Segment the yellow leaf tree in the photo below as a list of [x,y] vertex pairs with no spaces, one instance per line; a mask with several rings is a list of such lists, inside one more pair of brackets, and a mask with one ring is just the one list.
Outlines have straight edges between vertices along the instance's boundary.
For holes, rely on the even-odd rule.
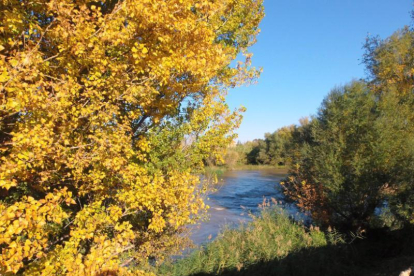
[[[159,259],[179,245],[182,226],[197,220],[205,207],[201,199],[205,188],[199,176],[205,159],[212,156],[220,158],[223,149],[234,137],[233,131],[240,122],[240,110],[230,112],[225,102],[226,89],[255,79],[259,72],[251,66],[247,48],[254,43],[263,14],[262,0],[116,0],[101,1],[79,0],[40,0],[36,1],[0,0],[0,275],[98,275],[105,271],[115,271],[120,275],[132,273],[132,267],[145,265],[150,258]],[[235,58],[245,56],[244,62],[232,63]]]

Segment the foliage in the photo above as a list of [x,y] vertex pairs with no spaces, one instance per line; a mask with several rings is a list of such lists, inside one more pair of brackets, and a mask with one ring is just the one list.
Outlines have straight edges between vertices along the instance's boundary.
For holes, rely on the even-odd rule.
[[380,116],[376,123],[382,134],[379,143],[386,160],[383,170],[390,178],[387,197],[388,206],[393,214],[401,221],[414,223],[414,184],[412,172],[414,168],[414,97],[413,93],[414,85],[413,75],[414,71],[414,31],[407,27],[396,32],[385,40],[376,37],[368,39],[366,45],[365,63],[371,75],[370,82],[371,89],[378,95]]
[[382,193],[389,179],[383,173],[380,166],[383,158],[378,151],[377,143],[379,135],[373,123],[377,117],[376,102],[374,95],[370,92],[365,84],[360,82],[355,82],[342,88],[333,90],[324,101],[317,117],[312,127],[312,132],[314,141],[302,163],[298,165],[297,171],[289,177],[285,184],[287,195],[298,202],[299,207],[312,213],[313,217],[322,223],[337,225],[345,224],[357,227],[362,226],[374,212],[376,207],[381,205]]
[[414,55],[414,50],[413,46],[414,34],[407,26],[401,30],[397,31],[388,38],[383,40],[379,37],[368,37],[365,44],[365,53],[363,57],[363,60],[370,78],[371,84],[371,88],[378,93],[382,94],[386,91],[388,91],[390,86],[395,86],[399,94],[406,94],[412,91],[413,87],[413,79],[414,73],[413,69]]
[[239,153],[236,151],[231,149],[231,148],[229,149],[228,149],[225,156],[224,157],[224,163],[228,168],[232,169],[236,167],[236,166],[239,162]]
[[[162,257],[177,246],[181,227],[197,219],[204,208],[201,196],[205,188],[198,176],[203,169],[203,160],[209,156],[220,158],[223,148],[234,139],[232,132],[240,120],[240,111],[230,112],[224,101],[225,89],[255,79],[260,71],[250,67],[251,55],[245,50],[255,42],[259,23],[263,16],[262,0],[167,0],[84,1],[50,0],[33,1],[1,0],[0,5],[0,166],[0,274],[49,275],[92,275],[111,270],[127,275],[132,264],[146,264],[149,259]],[[239,53],[245,54],[246,61],[230,66]]]
[[414,165],[414,111],[414,96],[412,92],[414,82],[412,77],[414,53],[412,46],[414,42],[413,32],[407,28],[402,31],[398,31],[385,41],[375,38],[368,39],[366,46],[367,51],[364,57],[367,69],[371,74],[367,81],[354,82],[341,88],[334,89],[324,101],[317,117],[311,121],[308,141],[294,162],[296,165],[284,185],[286,193],[291,199],[295,200],[302,209],[310,212],[316,220],[326,225],[339,225],[356,228],[367,227],[374,222],[378,225],[378,210],[387,210],[393,215],[394,219],[387,218],[388,222],[392,221],[396,225],[413,222],[414,207],[414,183],[412,176]]
[[284,166],[292,164],[292,160],[297,158],[303,144],[308,142],[307,138],[303,136],[307,132],[309,121],[308,117],[300,120],[300,125],[292,125],[281,128],[272,133],[265,133],[265,139],[256,139],[252,141],[249,141],[243,144],[238,144],[236,149],[241,149],[237,152],[240,152],[242,162],[245,164],[256,164],[278,166]]
[[199,273],[206,273],[216,275],[228,270],[242,271],[252,265],[268,261],[277,259],[281,260],[289,254],[304,248],[313,248],[327,245],[328,241],[323,233],[317,228],[310,228],[307,231],[303,225],[291,221],[285,213],[277,208],[273,207],[264,211],[260,217],[255,217],[252,222],[246,225],[242,225],[240,229],[227,229],[215,240],[200,249],[195,251],[189,256],[171,265],[165,265],[160,268],[159,275],[193,275]]

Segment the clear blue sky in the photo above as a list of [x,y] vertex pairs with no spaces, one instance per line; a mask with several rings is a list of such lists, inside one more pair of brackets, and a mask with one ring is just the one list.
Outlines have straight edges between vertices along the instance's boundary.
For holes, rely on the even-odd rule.
[[230,91],[227,99],[230,107],[234,109],[242,105],[247,108],[242,125],[238,131],[240,141],[245,141],[263,137],[265,132],[272,132],[285,125],[296,124],[301,117],[316,114],[318,108],[323,99],[333,87],[347,83],[352,80],[365,77],[364,66],[360,63],[364,51],[362,47],[368,34],[379,35],[384,38],[406,25],[410,25],[413,6],[413,0],[265,0],[265,11],[266,15],[261,24],[261,32],[258,38],[258,42],[250,50],[253,54],[253,65],[263,67],[263,72],[257,84],[247,87],[236,88]]

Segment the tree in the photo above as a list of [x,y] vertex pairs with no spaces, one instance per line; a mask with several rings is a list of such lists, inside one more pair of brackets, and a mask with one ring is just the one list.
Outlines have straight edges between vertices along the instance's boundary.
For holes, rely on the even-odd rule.
[[287,127],[283,127],[272,133],[265,133],[265,139],[256,139],[253,146],[248,154],[248,159],[250,164],[260,164],[281,165],[285,165],[288,160],[288,148],[292,141],[292,135],[295,129],[295,125],[292,125]]
[[267,162],[269,158],[267,155],[266,144],[264,140],[262,139],[254,139],[251,143],[251,149],[247,154],[247,160],[248,164],[255,164],[253,165],[259,164],[263,164]]
[[[304,146],[299,146],[300,151],[293,155],[293,163],[296,163],[284,185],[288,196],[296,201],[301,208],[311,213],[315,220],[327,225],[344,226],[348,228],[369,227],[374,217],[377,221],[378,211],[389,209],[394,216],[394,222],[405,224],[414,223],[414,183],[412,173],[414,166],[414,99],[413,90],[414,86],[413,71],[414,51],[412,46],[414,42],[413,31],[406,27],[384,40],[377,37],[367,39],[364,60],[369,76],[366,81],[354,82],[344,87],[333,90],[323,103],[319,113],[304,130]],[[298,144],[297,136],[294,132],[292,145]]]
[[411,92],[414,87],[413,82],[414,73],[413,69],[414,59],[414,47],[413,49],[414,33],[407,27],[397,31],[389,37],[385,39],[381,39],[380,37],[368,37],[365,44],[365,52],[363,59],[369,78],[371,88],[379,94],[383,93],[389,90],[389,87],[394,86],[401,96],[402,95]]
[[378,116],[375,97],[363,82],[355,82],[342,88],[334,89],[326,98],[323,103],[312,127],[313,144],[309,148],[306,156],[286,184],[287,194],[299,202],[299,206],[312,213],[313,217],[321,223],[350,227],[364,227],[374,213],[375,209],[381,205],[383,198],[382,194],[390,178],[380,169],[383,162],[383,157],[378,150],[377,142],[380,134],[375,127],[375,121]]
[[306,158],[308,148],[313,145],[312,126],[317,121],[312,118],[304,117],[299,120],[299,125],[295,125],[291,131],[291,135],[290,139],[286,142],[285,149],[285,162],[288,166],[292,167],[297,164],[301,162],[303,158]]
[[364,61],[370,75],[369,81],[371,89],[378,95],[378,101],[380,116],[377,122],[377,126],[381,131],[380,147],[387,160],[383,170],[391,176],[387,196],[387,205],[399,221],[414,223],[414,182],[412,176],[412,172],[414,168],[414,98],[413,94],[414,82],[414,32],[407,27],[397,31],[388,38],[382,40],[378,37],[368,38],[365,46],[366,52],[364,56]]
[[[128,274],[133,264],[145,265],[149,258],[160,258],[176,245],[181,227],[197,219],[204,206],[201,195],[204,189],[198,176],[203,166],[203,160],[211,155],[221,158],[222,150],[234,137],[232,132],[240,120],[239,111],[230,112],[224,100],[226,88],[257,78],[259,71],[249,65],[251,56],[246,50],[255,40],[263,13],[262,0],[230,0],[218,1],[196,0],[127,0],[89,1],[43,0],[35,2],[12,0],[0,2],[0,166],[0,274],[18,273],[26,275],[94,275],[106,270]],[[234,67],[229,65],[242,52],[247,60]]]

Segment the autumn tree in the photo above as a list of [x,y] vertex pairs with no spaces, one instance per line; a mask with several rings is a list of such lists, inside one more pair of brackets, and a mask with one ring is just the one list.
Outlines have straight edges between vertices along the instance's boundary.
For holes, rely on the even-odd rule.
[[[233,131],[240,121],[240,112],[229,112],[225,100],[226,88],[238,85],[257,77],[258,71],[250,66],[250,57],[247,48],[254,43],[263,14],[262,0],[225,0],[221,1],[199,0],[125,0],[89,1],[47,0],[33,1],[1,0],[0,5],[0,262],[0,274],[49,275],[92,275],[111,270],[121,274],[130,274],[134,264],[145,265],[149,258],[160,259],[178,244],[180,230],[185,224],[193,222],[205,208],[201,195],[205,189],[198,176],[205,158],[212,155],[219,159],[223,148],[234,139]],[[247,59],[232,68],[231,63],[241,52]]]

